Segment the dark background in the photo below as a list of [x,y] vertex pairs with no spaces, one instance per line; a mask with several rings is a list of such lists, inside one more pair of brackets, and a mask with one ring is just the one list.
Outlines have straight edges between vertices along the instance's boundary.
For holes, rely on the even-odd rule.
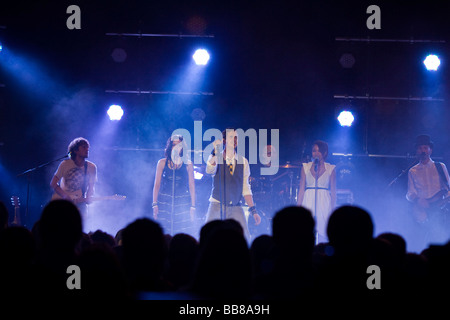
[[[434,155],[447,164],[450,156],[448,126],[450,122],[448,65],[450,20],[448,1],[210,1],[18,1],[2,3],[0,10],[0,39],[4,49],[0,56],[0,199],[6,203],[13,194],[21,198],[21,210],[28,213],[27,226],[31,227],[51,195],[49,183],[58,161],[19,177],[20,173],[63,156],[70,141],[79,135],[91,141],[90,160],[98,165],[99,179],[97,190],[98,195],[127,194],[126,202],[97,204],[98,218],[90,221],[90,228],[98,228],[114,233],[137,216],[149,216],[155,167],[168,137],[177,127],[192,130],[198,109],[204,113],[203,132],[209,128],[280,129],[280,162],[300,162],[309,154],[314,140],[321,139],[329,143],[330,153],[350,153],[363,156],[344,157],[330,156],[328,161],[351,170],[353,174],[340,177],[338,188],[351,189],[356,203],[369,210],[375,220],[377,233],[388,230],[401,233],[409,240],[413,233],[405,197],[407,180],[404,174],[392,186],[388,185],[415,160],[406,156],[414,153],[414,139],[420,133],[430,134],[435,144]],[[194,78],[189,77],[192,53],[200,45],[211,52],[211,62]],[[105,33],[121,33],[215,35],[211,37],[178,38],[170,37],[109,37]],[[355,126],[341,129],[336,120],[338,110],[345,105],[356,112]],[[147,94],[107,94],[106,90],[141,90],[183,92],[207,92],[213,95]],[[381,30],[368,30],[366,7],[376,3],[381,9]],[[81,8],[81,30],[68,30],[66,8],[73,3]],[[431,51],[441,56],[441,69],[432,75],[423,68],[422,60]],[[106,108],[113,103],[121,104],[125,110],[125,117],[119,123],[110,123],[106,116]],[[360,42],[336,41],[338,37],[381,39],[431,40],[436,42]],[[379,97],[431,97],[439,101],[421,101],[398,99],[336,99],[335,95]],[[207,203],[210,179],[198,180],[197,192],[201,209]],[[351,69],[343,68],[339,61],[343,53],[351,53],[356,60]],[[112,56],[114,48],[122,48],[127,54],[125,62],[116,63]]]

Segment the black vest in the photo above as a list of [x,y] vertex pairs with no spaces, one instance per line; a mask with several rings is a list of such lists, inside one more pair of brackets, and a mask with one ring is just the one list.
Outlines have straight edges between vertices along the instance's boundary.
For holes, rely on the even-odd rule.
[[[239,205],[242,198],[243,184],[244,180],[244,168],[243,159],[240,155],[236,155],[233,166],[234,166],[234,171],[233,176],[230,172],[228,165],[223,160],[223,164],[218,163],[216,172],[213,177],[212,186],[212,197],[219,201],[226,200],[222,202],[228,205]],[[219,155],[223,157],[223,152]],[[238,158],[241,161],[237,161]],[[224,179],[224,174],[225,176],[225,182]]]

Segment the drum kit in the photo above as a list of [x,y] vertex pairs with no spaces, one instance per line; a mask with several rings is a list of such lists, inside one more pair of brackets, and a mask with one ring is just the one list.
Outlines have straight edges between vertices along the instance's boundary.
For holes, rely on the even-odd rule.
[[283,207],[290,205],[295,205],[297,201],[298,190],[300,182],[300,173],[301,163],[293,163],[287,162],[284,164],[279,166],[278,174],[271,176],[250,177],[250,183],[254,201],[257,205],[258,208],[264,208],[272,214],[274,211],[278,211]]
[[287,206],[296,205],[300,182],[300,176],[301,162],[287,162],[279,166],[277,175],[268,176],[251,176],[249,180],[253,196],[254,201],[261,219],[261,224],[255,227],[252,219],[248,220],[248,227],[253,237],[263,234],[271,234],[271,221],[276,212]]

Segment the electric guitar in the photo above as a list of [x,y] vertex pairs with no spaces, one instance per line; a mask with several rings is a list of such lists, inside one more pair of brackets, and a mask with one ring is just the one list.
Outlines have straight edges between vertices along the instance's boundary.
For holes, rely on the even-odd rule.
[[14,207],[14,218],[11,224],[13,226],[21,226],[20,207],[20,200],[18,196],[12,196],[11,198],[11,202]]
[[[87,204],[87,201],[92,202],[98,201],[113,200],[125,200],[127,196],[120,195],[114,194],[116,195],[106,196],[97,196],[91,197],[88,199],[83,196],[81,190],[78,190],[70,195],[70,200],[75,204]],[[51,200],[62,199],[62,198],[59,194],[55,193],[52,196]]]
[[415,203],[413,207],[413,215],[417,222],[421,223],[425,223],[427,220],[429,215],[441,213],[449,212],[450,208],[449,209],[450,201],[450,197],[447,190],[443,189],[434,195],[426,200],[429,206],[425,208]]

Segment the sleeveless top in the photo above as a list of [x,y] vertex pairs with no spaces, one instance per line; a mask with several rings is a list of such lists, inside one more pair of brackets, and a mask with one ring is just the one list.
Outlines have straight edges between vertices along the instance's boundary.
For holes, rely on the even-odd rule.
[[[332,208],[330,190],[330,178],[335,166],[328,163],[324,163],[325,167],[325,172],[317,179],[317,190],[316,187],[316,178],[312,175],[311,170],[313,162],[303,163],[303,170],[304,170],[306,179],[305,184],[305,191],[303,199],[302,206],[312,211],[312,213],[316,221],[316,230],[321,236],[326,237],[326,227]],[[315,205],[316,195],[316,189],[317,191],[317,206]]]
[[184,233],[191,233],[193,227],[190,218],[190,210],[191,200],[189,190],[189,178],[186,165],[183,162],[180,168],[173,170],[169,168],[169,162],[167,159],[162,174],[161,181],[161,185],[158,198],[159,211],[158,220],[166,233],[173,235],[183,232]]

